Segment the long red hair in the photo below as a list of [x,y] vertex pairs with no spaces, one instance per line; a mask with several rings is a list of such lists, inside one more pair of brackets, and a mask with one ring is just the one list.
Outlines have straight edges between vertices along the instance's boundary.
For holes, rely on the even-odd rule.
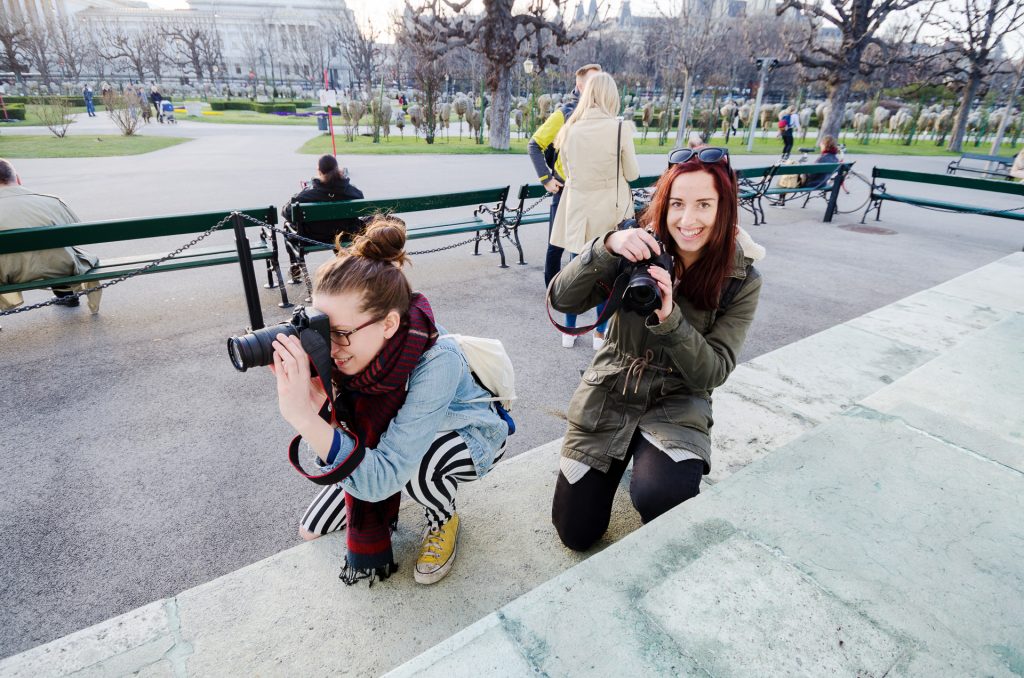
[[[712,310],[718,307],[723,286],[733,266],[736,243],[735,233],[738,222],[738,193],[736,176],[724,160],[713,163],[704,163],[694,159],[683,163],[670,166],[659,179],[655,186],[654,196],[642,218],[643,226],[653,228],[658,237],[673,254],[675,262],[674,278],[676,282],[676,293],[688,299],[699,309]],[[684,267],[682,258],[675,247],[675,242],[668,230],[667,217],[671,187],[676,178],[684,173],[702,171],[711,174],[719,197],[717,212],[712,232],[696,263],[688,269]]]

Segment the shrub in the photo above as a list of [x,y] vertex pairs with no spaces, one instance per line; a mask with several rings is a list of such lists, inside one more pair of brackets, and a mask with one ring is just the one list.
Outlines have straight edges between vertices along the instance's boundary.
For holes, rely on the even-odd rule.
[[253,110],[253,102],[246,99],[237,99],[235,100],[211,100],[210,104],[212,110],[216,111],[235,110]]
[[[21,120],[25,120],[26,112],[25,103],[6,103],[6,97],[5,99],[5,103],[8,119]],[[0,112],[0,116],[2,116],[2,112]]]
[[266,102],[268,103],[253,103],[253,110],[259,113],[277,113],[279,112],[296,113],[296,107],[294,103]]

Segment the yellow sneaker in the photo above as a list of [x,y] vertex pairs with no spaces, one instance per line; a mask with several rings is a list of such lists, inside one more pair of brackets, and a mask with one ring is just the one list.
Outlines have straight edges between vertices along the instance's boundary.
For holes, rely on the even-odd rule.
[[452,568],[456,557],[460,521],[457,514],[453,514],[452,518],[438,530],[428,530],[424,538],[414,572],[415,581],[422,584],[432,584],[444,578]]

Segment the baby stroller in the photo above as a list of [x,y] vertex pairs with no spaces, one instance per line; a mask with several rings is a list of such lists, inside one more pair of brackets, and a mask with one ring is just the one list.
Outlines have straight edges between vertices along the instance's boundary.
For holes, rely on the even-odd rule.
[[176,123],[173,103],[168,99],[163,99],[160,104],[163,121],[169,123]]

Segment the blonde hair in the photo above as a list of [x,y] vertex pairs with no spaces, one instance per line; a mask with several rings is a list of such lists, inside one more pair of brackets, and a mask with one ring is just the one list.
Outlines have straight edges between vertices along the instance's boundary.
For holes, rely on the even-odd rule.
[[406,242],[406,226],[400,219],[384,215],[376,215],[363,233],[356,236],[349,248],[340,247],[337,256],[320,267],[317,271],[313,287],[318,294],[329,295],[356,293],[363,297],[362,309],[382,318],[393,309],[404,317],[408,310],[412,294],[412,288],[401,268],[409,259],[404,249]]
[[607,114],[610,118],[618,115],[620,104],[620,96],[615,82],[611,75],[604,72],[599,72],[590,76],[582,93],[575,109],[570,117],[559,131],[554,141],[555,149],[561,149],[571,127],[576,123],[588,112],[592,110],[597,110]]

